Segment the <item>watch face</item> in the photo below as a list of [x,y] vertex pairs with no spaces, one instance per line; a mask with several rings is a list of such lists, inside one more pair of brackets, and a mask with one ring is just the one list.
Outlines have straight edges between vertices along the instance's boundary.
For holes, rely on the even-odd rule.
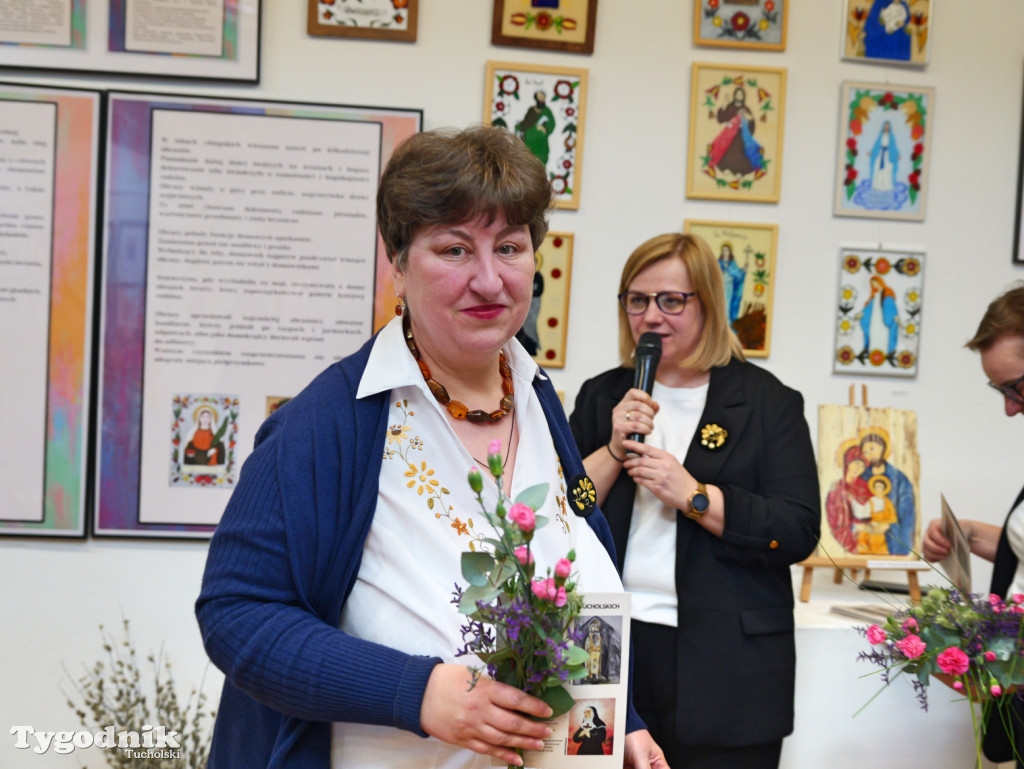
[[695,513],[702,514],[708,510],[709,506],[709,497],[703,493],[695,493],[691,499],[691,505],[692,509]]

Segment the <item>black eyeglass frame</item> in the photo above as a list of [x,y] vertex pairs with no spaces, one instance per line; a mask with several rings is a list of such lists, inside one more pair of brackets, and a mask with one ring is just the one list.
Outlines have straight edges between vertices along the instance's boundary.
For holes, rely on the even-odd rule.
[[[651,292],[626,291],[619,294],[617,298],[624,312],[629,315],[636,316],[643,315],[649,307],[650,301],[653,297],[659,310],[667,315],[678,315],[685,311],[688,300],[693,297],[698,296],[698,292],[685,292],[673,291]],[[626,298],[630,296],[642,296],[645,300],[644,307],[638,312],[631,312],[626,306]],[[662,305],[662,300],[669,297],[682,299],[682,307],[676,312],[665,309]]]
[[1024,396],[1018,388],[1024,383],[1024,375],[1010,383],[1003,385],[998,385],[991,382],[987,382],[988,385],[1018,405],[1024,405]]

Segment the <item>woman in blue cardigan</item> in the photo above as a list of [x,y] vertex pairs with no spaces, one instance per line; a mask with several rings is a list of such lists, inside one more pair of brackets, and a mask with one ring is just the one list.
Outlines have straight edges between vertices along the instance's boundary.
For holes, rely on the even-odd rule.
[[[208,654],[226,676],[209,765],[211,769],[423,767],[487,767],[492,760],[521,764],[515,749],[541,749],[550,729],[540,719],[551,712],[543,701],[486,678],[470,689],[467,666],[455,663],[463,619],[451,603],[452,585],[461,578],[460,554],[491,534],[473,525],[477,506],[466,481],[466,468],[485,461],[491,441],[501,441],[506,493],[514,497],[523,488],[546,480],[554,490],[540,511],[553,521],[534,538],[533,551],[542,567],[574,547],[583,590],[620,590],[608,526],[600,512],[568,521],[565,480],[584,472],[552,385],[514,338],[528,312],[534,274],[534,253],[546,233],[551,192],[543,167],[513,135],[494,127],[418,134],[399,147],[385,169],[378,192],[378,221],[392,270],[400,315],[359,351],[329,368],[265,422],[212,542],[197,613]],[[632,708],[625,727],[627,762],[642,769],[666,765]],[[484,501],[493,510],[498,488],[485,486]]]

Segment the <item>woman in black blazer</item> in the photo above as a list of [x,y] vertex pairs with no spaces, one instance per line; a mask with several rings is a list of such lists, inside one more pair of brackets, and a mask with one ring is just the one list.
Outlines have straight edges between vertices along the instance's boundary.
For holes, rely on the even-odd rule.
[[[999,297],[990,304],[974,336],[965,346],[980,353],[981,364],[991,386],[1002,394],[1005,414],[1010,417],[1024,412],[1024,285],[1018,285]],[[1018,495],[1002,527],[981,521],[961,519],[960,523],[973,554],[994,563],[990,591],[1008,601],[1015,594],[1024,593],[1024,489]],[[1024,766],[1024,700],[1012,698],[1009,713],[1001,713],[995,707],[989,711],[983,746],[985,754],[990,760],[1001,762],[1015,759],[1018,769]],[[932,520],[926,530],[922,544],[923,556],[930,561],[940,561],[949,555],[951,545],[940,520]]]
[[[633,637],[636,705],[673,769],[778,767],[782,738],[792,731],[795,665],[791,565],[812,553],[821,524],[816,465],[800,394],[746,361],[728,322],[721,270],[705,241],[689,235],[667,234],[645,241],[627,260],[620,282],[620,353],[624,364],[583,384],[569,422],[615,539],[618,563],[626,588],[633,593]],[[641,333],[658,333],[663,345],[652,396],[633,386],[632,355]],[[645,436],[644,443],[627,439],[633,432]]]

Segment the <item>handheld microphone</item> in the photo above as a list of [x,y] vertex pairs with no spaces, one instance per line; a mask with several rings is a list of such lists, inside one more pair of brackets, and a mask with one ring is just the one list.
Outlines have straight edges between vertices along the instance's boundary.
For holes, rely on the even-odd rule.
[[[635,370],[633,386],[651,395],[653,389],[656,373],[662,353],[662,340],[658,334],[651,332],[645,332],[640,337],[635,350]],[[643,442],[645,438],[644,434],[634,433],[628,436],[629,440]]]

